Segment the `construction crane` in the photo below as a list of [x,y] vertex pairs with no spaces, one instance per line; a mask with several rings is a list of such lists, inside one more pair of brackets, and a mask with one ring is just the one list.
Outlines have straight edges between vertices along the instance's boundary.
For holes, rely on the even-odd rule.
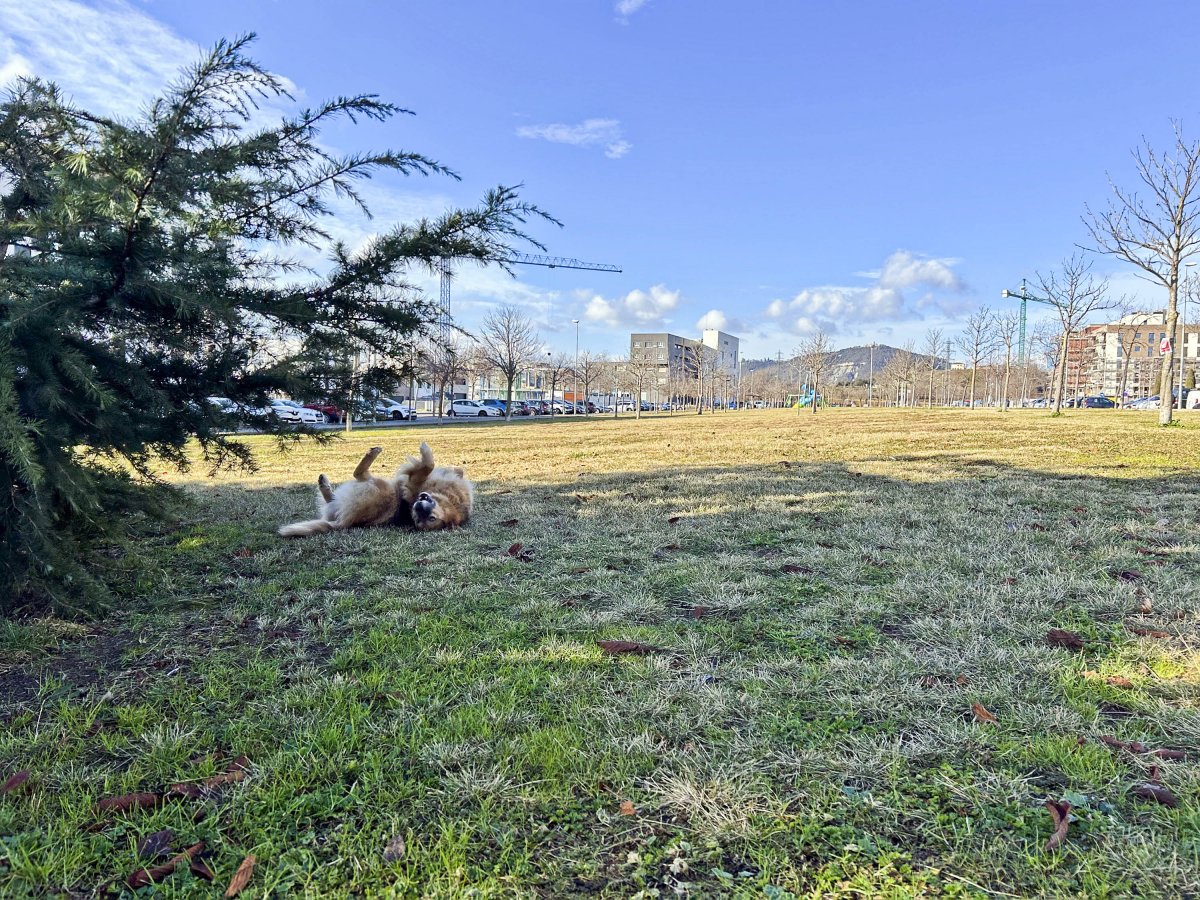
[[1024,366],[1026,361],[1026,340],[1027,302],[1032,301],[1054,306],[1050,300],[1028,293],[1025,279],[1022,279],[1020,292],[1003,289],[1000,295],[1004,298],[1015,298],[1021,301],[1019,317],[1018,365]]
[[[535,254],[513,252],[508,255],[479,260],[481,262],[497,262],[505,264],[514,264],[540,266],[548,268],[560,268],[621,273],[622,269],[614,265],[602,263],[591,263],[572,258],[547,256]],[[441,257],[436,265],[440,275],[440,301],[439,326],[443,345],[449,344],[451,326],[450,309],[451,281],[453,258]]]

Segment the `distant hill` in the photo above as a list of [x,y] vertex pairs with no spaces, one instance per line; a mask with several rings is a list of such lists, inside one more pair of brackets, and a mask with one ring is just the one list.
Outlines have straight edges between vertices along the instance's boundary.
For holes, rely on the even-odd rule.
[[[824,376],[826,381],[841,382],[866,381],[870,375],[872,351],[871,346],[854,346],[835,351],[830,354],[828,367]],[[745,373],[759,370],[772,374],[780,367],[785,369],[784,374],[790,377],[791,359],[786,358],[781,361],[772,359],[744,360],[743,367]],[[900,348],[879,344],[874,347],[874,371],[877,373],[886,366],[895,354],[903,352]],[[927,366],[928,356],[921,354],[913,354],[919,366]],[[935,368],[945,369],[945,361],[939,360]]]

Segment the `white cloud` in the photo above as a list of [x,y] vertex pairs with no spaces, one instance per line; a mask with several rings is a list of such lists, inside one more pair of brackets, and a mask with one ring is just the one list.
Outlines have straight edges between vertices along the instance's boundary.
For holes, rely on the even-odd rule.
[[878,277],[878,284],[882,287],[900,289],[921,285],[927,285],[961,293],[965,286],[951,267],[959,261],[952,259],[937,259],[921,257],[906,251],[901,250],[893,253],[885,261]]
[[201,53],[199,46],[176,35],[168,27],[120,0],[103,0],[94,7],[70,0],[39,0],[34,4],[23,0],[0,0],[0,19],[5,33],[0,45],[5,61],[0,68],[0,83],[10,82],[17,74],[35,75],[55,82],[81,106],[106,113],[125,116],[134,115],[178,73],[179,67],[196,59]]
[[[775,299],[766,308],[765,315],[787,331],[799,335],[811,334],[819,329],[831,333],[866,324],[876,325],[908,319],[920,320],[925,312],[948,314],[960,305],[964,285],[952,268],[958,261],[950,258],[934,259],[901,250],[890,255],[879,270],[857,273],[873,280],[874,284],[866,286],[825,286],[802,289],[789,300]],[[915,301],[909,301],[903,290],[916,287],[926,288]]]
[[711,309],[698,320],[695,327],[697,331],[703,331],[709,329],[724,331],[728,333],[736,333],[748,330],[746,325],[741,319],[728,317],[724,312],[718,309]]
[[648,292],[636,289],[620,298],[608,299],[598,294],[588,294],[584,317],[589,321],[615,328],[626,326],[651,327],[665,324],[668,315],[678,307],[680,300],[680,292],[668,290],[665,285],[651,286]]
[[614,6],[614,10],[622,22],[627,21],[628,17],[637,12],[648,4],[649,0],[618,0]]
[[632,144],[624,139],[619,120],[614,119],[592,118],[575,125],[559,123],[518,127],[516,131],[518,137],[543,140],[580,147],[601,146],[605,147],[605,155],[614,159],[624,157],[632,148]]

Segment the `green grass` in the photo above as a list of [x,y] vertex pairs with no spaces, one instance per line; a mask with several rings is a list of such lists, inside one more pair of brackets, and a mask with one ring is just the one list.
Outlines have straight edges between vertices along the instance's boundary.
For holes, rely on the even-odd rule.
[[[1180,896],[1200,892],[1200,554],[1200,419],[1158,430],[1151,415],[827,410],[814,417],[777,412],[357,432],[346,444],[274,456],[266,442],[258,474],[179,477],[191,500],[178,527],[149,533],[139,542],[144,564],[121,612],[85,629],[51,621],[0,625],[0,778],[29,769],[30,783],[0,800],[0,896],[89,890],[138,868],[137,841],[169,827],[179,848],[203,839],[221,889],[248,852],[257,856],[252,895],[547,896],[973,896],[977,895]],[[382,467],[395,465],[424,438],[444,462],[465,465],[479,487],[475,522],[459,532],[427,535],[365,530],[286,543],[272,529],[310,512],[316,473],[345,479],[366,446],[383,444]],[[242,754],[251,762],[246,780],[130,813],[98,813],[98,799],[213,776]],[[1048,853],[1048,799],[1071,801],[1074,818],[1063,848]],[[215,889],[183,868],[156,888],[163,896],[211,896]],[[1102,744],[1101,735],[1187,751],[1185,760],[1162,760]],[[1131,787],[1156,777],[1180,799],[1175,809],[1132,796]],[[661,649],[647,655],[606,656],[597,640],[637,640]],[[1046,646],[1051,627],[1081,634],[1083,651]],[[400,835],[404,857],[385,862],[383,848]],[[975,722],[972,702],[996,714],[995,725]],[[529,563],[505,554],[514,541],[533,551]]]

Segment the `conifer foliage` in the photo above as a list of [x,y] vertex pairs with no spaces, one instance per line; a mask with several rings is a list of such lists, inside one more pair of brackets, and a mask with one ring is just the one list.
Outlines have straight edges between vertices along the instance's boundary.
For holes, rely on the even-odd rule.
[[[344,96],[265,126],[266,111],[290,103],[284,83],[245,55],[249,36],[220,43],[133,120],[116,120],[75,107],[52,85],[33,79],[20,81],[0,103],[0,486],[0,611],[37,601],[78,609],[104,592],[90,550],[129,527],[132,513],[164,493],[153,477],[164,463],[186,467],[185,444],[194,437],[212,465],[254,465],[247,448],[229,433],[236,420],[258,423],[287,441],[297,436],[276,420],[256,414],[277,391],[302,399],[343,400],[406,377],[405,365],[437,312],[409,278],[447,255],[503,264],[515,242],[538,244],[523,231],[530,218],[551,219],[507,186],[491,190],[477,207],[450,211],[435,219],[388,226],[354,251],[330,237],[334,209],[349,205],[370,214],[360,192],[364,180],[380,172],[458,177],[443,165],[413,152],[334,155],[319,140],[322,128],[337,121],[386,120],[406,112],[371,95]],[[238,405],[232,415],[205,399],[225,396]]]

